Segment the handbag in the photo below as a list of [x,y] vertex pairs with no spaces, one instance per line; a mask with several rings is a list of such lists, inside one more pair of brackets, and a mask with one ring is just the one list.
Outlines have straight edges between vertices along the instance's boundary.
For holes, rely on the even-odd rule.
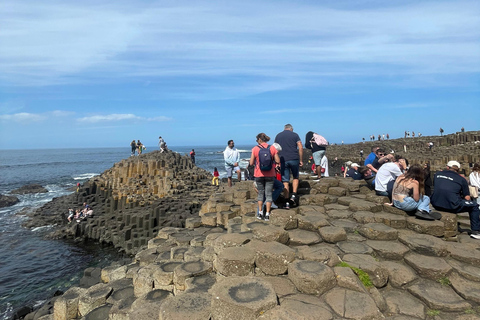
[[478,198],[479,194],[478,196],[478,188],[475,186],[469,186],[469,190],[471,198]]

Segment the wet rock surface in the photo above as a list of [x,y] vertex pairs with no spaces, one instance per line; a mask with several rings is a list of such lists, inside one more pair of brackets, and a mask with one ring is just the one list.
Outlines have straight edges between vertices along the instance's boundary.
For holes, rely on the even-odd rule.
[[47,189],[42,186],[38,184],[28,184],[30,185],[26,185],[19,188],[11,191],[12,194],[20,194],[20,195],[24,194],[43,193],[47,193],[48,191]]
[[19,202],[20,200],[15,196],[8,195],[4,195],[0,194],[0,208],[7,207],[11,206]]

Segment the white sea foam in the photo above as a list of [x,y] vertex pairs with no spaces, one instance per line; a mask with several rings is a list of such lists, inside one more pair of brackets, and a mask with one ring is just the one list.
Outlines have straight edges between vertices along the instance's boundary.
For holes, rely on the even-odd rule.
[[81,174],[72,178],[75,180],[86,180],[98,175],[100,174],[96,173],[84,173],[86,174]]
[[33,232],[39,231],[41,230],[51,228],[55,226],[56,225],[48,225],[44,226],[36,227],[30,230]]

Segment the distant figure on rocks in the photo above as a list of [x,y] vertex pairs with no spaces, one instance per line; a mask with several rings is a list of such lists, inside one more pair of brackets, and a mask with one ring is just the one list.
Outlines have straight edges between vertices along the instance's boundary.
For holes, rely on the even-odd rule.
[[191,152],[190,151],[190,156],[193,163],[195,164],[195,156],[196,154],[193,148]]
[[363,139],[363,143],[365,143],[365,138],[363,136],[362,141]]
[[448,161],[446,170],[441,171],[436,173],[434,177],[434,191],[431,199],[433,207],[437,210],[449,212],[453,213],[468,212],[470,219],[471,232],[470,236],[475,239],[480,239],[480,213],[479,206],[476,202],[472,201],[466,179],[459,174],[460,164],[456,161]]
[[139,141],[141,140],[137,140],[137,151],[138,155],[141,155],[142,154],[143,144]]
[[166,150],[166,144],[164,140],[160,135],[159,138],[158,146],[161,152],[162,153],[166,151],[165,148]]
[[439,129],[441,136],[443,136],[444,130],[444,129],[440,127],[440,131]]
[[214,185],[218,186],[219,184],[219,173],[217,167],[214,167],[213,176],[214,176],[212,180],[212,185]]
[[277,143],[283,148],[280,154],[281,169],[282,181],[285,187],[285,198],[289,199],[289,191],[290,171],[293,177],[292,188],[292,193],[290,196],[290,201],[296,203],[296,199],[299,182],[299,168],[303,166],[303,146],[298,134],[293,132],[293,126],[290,124],[286,124],[283,131],[277,134],[275,141]]
[[431,151],[434,145],[433,142],[429,142],[428,146],[430,151]]
[[322,168],[323,168],[322,164],[322,160],[326,153],[326,147],[328,143],[325,138],[317,134],[310,130],[306,135],[305,140],[305,148],[311,149],[314,162],[315,166],[315,171],[319,180],[321,178]]
[[137,147],[135,140],[132,140],[131,145],[130,143],[131,147],[131,156],[135,156],[135,152]]
[[462,127],[461,130],[462,133],[466,132],[465,131],[464,127]]
[[389,134],[387,132],[386,138],[387,136],[387,140],[389,140]]
[[379,133],[378,137],[378,141],[382,140],[381,139],[381,135]]
[[228,144],[224,151],[224,154],[225,168],[227,172],[228,186],[231,187],[232,185],[232,180],[233,172],[236,172],[237,174],[238,181],[242,180],[241,179],[241,173],[239,165],[240,158],[240,154],[236,148],[234,146],[234,140],[230,140],[226,143]]
[[404,136],[404,138],[407,138],[407,131],[405,131]]
[[421,137],[422,135],[419,131],[418,133],[418,137]]
[[382,141],[386,140],[385,139],[385,134],[382,134]]
[[74,209],[69,208],[68,211],[68,218],[67,216],[68,223],[72,223],[71,222],[75,216],[75,214],[73,210]]
[[361,150],[360,151],[360,156],[363,161],[364,152],[363,149]]

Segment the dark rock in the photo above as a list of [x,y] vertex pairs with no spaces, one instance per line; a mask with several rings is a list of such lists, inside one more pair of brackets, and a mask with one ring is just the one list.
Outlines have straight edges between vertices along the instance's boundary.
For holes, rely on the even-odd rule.
[[23,194],[42,193],[47,193],[48,191],[47,189],[38,184],[28,184],[30,185],[21,186],[23,187],[14,190],[10,193],[17,194]]
[[0,208],[12,206],[20,201],[17,197],[13,196],[1,195],[0,193]]

